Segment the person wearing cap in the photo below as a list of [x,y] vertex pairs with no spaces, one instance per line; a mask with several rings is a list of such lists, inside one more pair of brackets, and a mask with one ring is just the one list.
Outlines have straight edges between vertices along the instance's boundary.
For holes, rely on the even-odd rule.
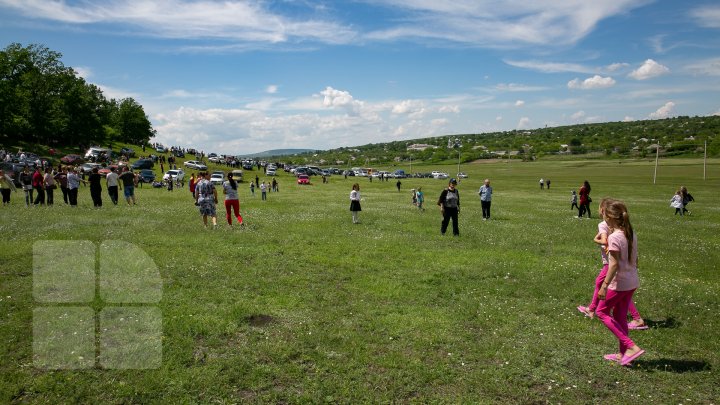
[[456,188],[457,182],[453,177],[449,182],[448,187],[443,190],[437,203],[443,216],[443,219],[441,227],[441,233],[443,236],[446,232],[449,223],[452,219],[453,227],[453,236],[459,236],[458,216],[460,209],[460,201],[459,192]]

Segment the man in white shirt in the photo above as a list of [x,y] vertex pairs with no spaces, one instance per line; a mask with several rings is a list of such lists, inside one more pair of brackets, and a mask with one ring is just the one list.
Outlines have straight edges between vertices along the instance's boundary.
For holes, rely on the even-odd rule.
[[116,171],[115,167],[110,167],[111,172],[107,174],[106,179],[106,183],[109,195],[113,203],[113,204],[117,205],[118,201],[118,179],[119,177]]

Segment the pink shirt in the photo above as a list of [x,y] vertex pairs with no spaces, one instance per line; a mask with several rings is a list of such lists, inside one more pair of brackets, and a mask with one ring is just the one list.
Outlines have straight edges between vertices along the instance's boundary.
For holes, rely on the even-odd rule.
[[621,291],[628,291],[638,288],[639,282],[637,267],[637,236],[634,235],[632,256],[628,258],[628,242],[623,230],[616,229],[608,238],[608,245],[609,251],[618,252],[618,270],[611,284],[607,287],[612,290]]
[[[598,234],[600,234],[604,233],[607,237],[610,233],[609,228],[606,222],[604,221],[603,221],[598,224]],[[605,245],[600,245],[601,257],[603,265],[607,265],[609,262],[607,252],[606,250],[607,246]]]

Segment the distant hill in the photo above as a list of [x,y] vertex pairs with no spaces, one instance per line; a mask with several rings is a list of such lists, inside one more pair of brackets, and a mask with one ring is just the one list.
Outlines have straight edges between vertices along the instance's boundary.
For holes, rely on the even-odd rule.
[[383,165],[405,162],[445,163],[462,161],[463,163],[481,159],[514,159],[531,160],[549,158],[556,159],[579,158],[634,158],[654,155],[659,148],[659,156],[704,156],[706,144],[708,156],[720,156],[720,115],[699,117],[681,116],[667,119],[583,124],[476,134],[457,134],[340,148],[322,151],[312,150],[303,154],[295,150],[292,157],[287,155],[282,160],[287,163],[300,164],[334,165],[363,164]]
[[244,158],[258,158],[275,157],[288,156],[316,151],[313,149],[274,149],[261,152],[243,155],[239,155],[239,157]]

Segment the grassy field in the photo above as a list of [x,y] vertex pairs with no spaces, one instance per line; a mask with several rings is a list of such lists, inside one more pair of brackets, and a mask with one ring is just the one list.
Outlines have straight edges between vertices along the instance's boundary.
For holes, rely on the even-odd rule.
[[[251,197],[247,181],[239,186],[245,227],[227,227],[222,209],[218,229],[205,229],[187,190],[139,189],[137,206],[112,205],[104,193],[104,208],[93,210],[88,188],[80,189],[80,207],[25,208],[20,193],[13,194],[13,205],[0,209],[0,402],[79,403],[397,402],[536,403],[716,403],[720,397],[720,345],[718,337],[720,241],[720,161],[710,161],[707,181],[699,160],[662,160],[654,186],[652,161],[495,162],[463,165],[470,178],[461,181],[460,238],[439,235],[440,213],[434,204],[445,181],[404,179],[399,193],[394,182],[360,181],[363,209],[359,226],[351,223],[348,197],[353,180],[334,175],[326,185],[316,178],[312,186],[299,186],[284,172],[278,177],[280,193],[269,193],[267,202]],[[33,367],[33,243],[50,240],[133,242],[153,259],[162,276],[162,363],[150,370],[47,370]],[[600,264],[598,251],[592,241],[597,225],[596,203],[605,195],[626,200],[639,238],[641,287],[636,294],[637,306],[652,328],[631,335],[648,353],[627,369],[606,363],[601,356],[616,349],[616,340],[598,320],[587,320],[574,308],[589,301]],[[587,178],[593,187],[593,220],[578,220],[570,209],[570,191]],[[679,186],[686,185],[697,201],[689,207],[693,215],[675,218],[668,201]],[[486,176],[495,188],[492,221],[482,222],[477,190]],[[420,186],[426,192],[427,210],[421,213],[411,205],[410,189]],[[456,167],[413,167],[414,171],[456,171]],[[539,191],[539,177],[552,179],[552,189]],[[96,297],[96,309],[104,303]]]

